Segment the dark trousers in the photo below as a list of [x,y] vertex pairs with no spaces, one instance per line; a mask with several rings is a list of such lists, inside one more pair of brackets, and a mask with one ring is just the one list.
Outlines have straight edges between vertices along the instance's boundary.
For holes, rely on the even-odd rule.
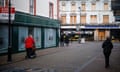
[[64,41],[61,41],[60,44],[60,46],[64,46]]
[[31,58],[32,54],[32,48],[26,48],[26,54],[27,58]]
[[107,53],[104,53],[105,59],[105,66],[106,68],[110,66],[109,61],[109,59],[111,52]]

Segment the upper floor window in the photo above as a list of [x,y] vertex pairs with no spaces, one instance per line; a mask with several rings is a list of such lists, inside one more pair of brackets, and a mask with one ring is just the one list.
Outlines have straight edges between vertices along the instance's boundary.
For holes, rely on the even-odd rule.
[[71,5],[71,11],[74,12],[76,11],[76,6],[75,2],[72,2]]
[[84,2],[81,6],[81,10],[84,11],[85,11],[86,7],[85,3]]
[[76,16],[70,16],[70,24],[76,24]]
[[91,23],[93,24],[97,23],[97,16],[95,15],[91,15]]
[[94,3],[92,3],[92,7],[91,10],[95,10],[96,8],[96,4]]
[[9,0],[0,0],[0,6],[8,6]]
[[103,22],[104,24],[108,24],[109,22],[109,15],[103,15]]
[[66,16],[61,16],[61,22],[62,24],[66,24]]
[[30,0],[30,5],[29,3],[30,6],[30,10],[29,8],[30,14],[34,14],[34,0]]
[[65,6],[66,6],[65,2],[62,2],[62,10],[65,11]]
[[82,15],[81,17],[80,15],[80,22],[81,24],[85,24],[86,22],[86,15]]
[[104,10],[108,10],[108,3],[104,3]]
[[49,17],[52,18],[53,18],[53,10],[54,6],[53,8],[53,3],[49,3]]

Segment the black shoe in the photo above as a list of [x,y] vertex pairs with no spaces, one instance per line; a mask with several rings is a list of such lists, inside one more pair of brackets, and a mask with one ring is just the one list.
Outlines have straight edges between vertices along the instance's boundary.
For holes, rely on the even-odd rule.
[[110,66],[111,65],[106,65],[105,68],[109,68]]
[[28,56],[25,56],[25,59],[28,59]]

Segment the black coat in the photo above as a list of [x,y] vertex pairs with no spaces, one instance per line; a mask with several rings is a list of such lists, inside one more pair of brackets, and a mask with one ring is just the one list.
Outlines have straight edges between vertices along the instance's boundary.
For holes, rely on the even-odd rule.
[[60,42],[64,42],[64,35],[63,33],[60,37]]
[[66,35],[65,38],[65,43],[69,43],[69,35]]
[[104,41],[102,45],[103,51],[105,53],[111,53],[111,51],[113,47],[113,45],[111,41],[109,40],[111,39],[108,39]]

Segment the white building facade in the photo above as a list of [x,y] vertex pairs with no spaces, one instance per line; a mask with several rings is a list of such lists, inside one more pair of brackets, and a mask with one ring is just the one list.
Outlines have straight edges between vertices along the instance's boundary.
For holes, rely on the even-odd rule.
[[85,37],[85,34],[90,34],[88,33],[92,34],[94,40],[104,40],[106,37],[111,36],[111,29],[116,29],[120,27],[118,26],[114,26],[115,21],[114,17],[113,12],[111,9],[111,0],[60,0],[59,5],[60,6],[59,9],[59,17],[61,21],[61,30],[69,32],[74,32],[72,31],[80,32],[81,35],[83,33]]
[[[59,32],[60,24],[58,20],[57,21],[59,13],[58,10],[58,0],[0,0],[0,54],[5,53],[7,53],[8,49],[8,47],[12,47],[13,52],[25,51],[24,41],[26,37],[30,34],[32,34],[35,40],[35,42],[36,48],[40,49],[41,48],[45,48],[58,46],[59,42]],[[11,3],[10,8],[9,7],[9,2]],[[12,46],[7,46],[10,44]],[[10,9],[10,14],[9,12]],[[9,18],[10,17],[12,18]]]
[[16,11],[20,11],[28,13],[35,15],[44,16],[44,17],[48,17],[56,19],[59,17],[57,17],[58,15],[57,16],[58,10],[57,11],[58,4],[58,0],[11,0],[13,5],[14,6]]

